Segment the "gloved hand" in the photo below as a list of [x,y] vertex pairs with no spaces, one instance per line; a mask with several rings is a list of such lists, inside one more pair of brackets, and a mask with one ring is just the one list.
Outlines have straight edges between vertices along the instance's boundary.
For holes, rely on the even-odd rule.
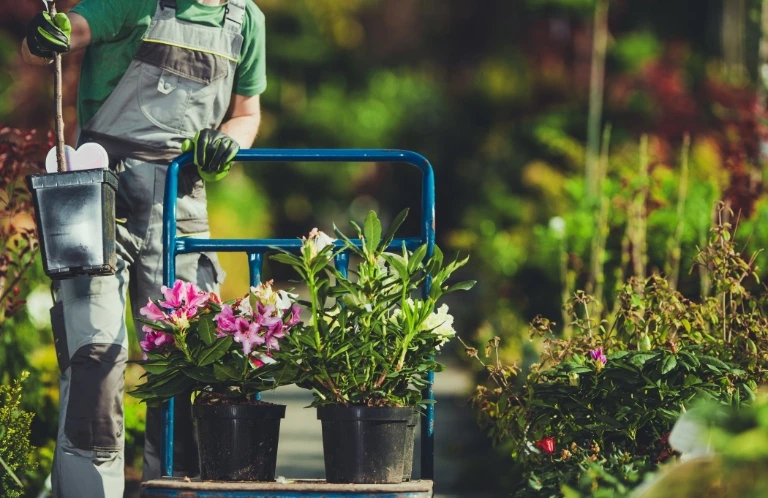
[[61,53],[69,51],[70,47],[71,25],[67,16],[62,13],[57,13],[53,17],[47,12],[40,12],[30,22],[27,27],[27,44],[32,55],[48,59],[53,58],[54,52]]
[[220,180],[229,172],[232,161],[239,150],[239,145],[234,139],[219,131],[211,129],[205,129],[198,132],[192,140],[186,139],[182,145],[182,152],[194,151],[194,161],[200,175],[205,181],[212,182]]

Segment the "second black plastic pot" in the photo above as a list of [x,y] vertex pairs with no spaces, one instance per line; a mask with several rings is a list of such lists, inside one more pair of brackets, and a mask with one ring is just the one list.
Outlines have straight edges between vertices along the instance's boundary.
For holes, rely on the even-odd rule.
[[403,479],[404,457],[407,435],[407,424],[413,412],[411,408],[365,407],[322,406],[317,408],[317,415],[322,424],[323,443],[326,477],[327,482],[336,483],[379,484],[401,483]]
[[225,406],[211,405],[193,405],[193,414],[197,423],[201,479],[206,480],[241,481],[274,481],[275,474],[280,422],[285,415],[285,405],[251,404]]

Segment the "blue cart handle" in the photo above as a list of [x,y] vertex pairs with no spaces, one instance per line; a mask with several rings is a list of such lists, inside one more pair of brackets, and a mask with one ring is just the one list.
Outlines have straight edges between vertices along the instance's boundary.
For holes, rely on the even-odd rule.
[[[427,245],[427,258],[432,257],[435,240],[435,186],[433,169],[428,160],[419,154],[411,151],[382,149],[243,149],[234,157],[237,162],[392,162],[405,163],[418,168],[422,173],[421,218],[421,236],[394,240],[393,245],[397,247],[404,243],[411,250],[423,244]],[[301,246],[299,239],[208,239],[177,236],[176,217],[179,172],[182,167],[193,164],[193,153],[187,153],[177,157],[168,167],[164,195],[163,218],[163,278],[165,286],[172,286],[175,279],[175,259],[178,254],[197,252],[243,252],[248,254],[252,285],[259,279],[264,252],[276,247],[291,251],[298,251]],[[434,404],[428,404],[422,419],[421,479],[432,479],[434,474]],[[173,475],[173,436],[174,428],[173,411],[174,399],[163,404],[162,414],[163,434],[162,468],[164,477]],[[434,372],[428,372],[429,387],[423,393],[424,399],[434,400],[433,388]],[[346,272],[347,255],[342,254],[337,257],[337,265],[341,265],[340,271]],[[427,277],[427,282],[423,290],[426,298],[432,280]]]

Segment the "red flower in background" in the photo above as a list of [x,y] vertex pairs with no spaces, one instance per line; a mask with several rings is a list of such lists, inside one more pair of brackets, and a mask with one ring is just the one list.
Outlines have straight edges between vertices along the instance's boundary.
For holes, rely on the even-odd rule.
[[535,443],[535,446],[539,449],[544,453],[548,455],[554,454],[555,450],[555,445],[556,441],[554,437],[544,437]]

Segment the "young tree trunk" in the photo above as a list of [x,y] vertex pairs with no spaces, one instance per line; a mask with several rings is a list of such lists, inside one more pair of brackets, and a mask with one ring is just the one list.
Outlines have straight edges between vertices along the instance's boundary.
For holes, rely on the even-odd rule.
[[[59,173],[67,170],[66,157],[64,146],[65,142],[64,137],[64,127],[62,103],[62,67],[60,54],[54,52],[54,87],[56,116],[55,117],[56,153]],[[55,2],[51,2],[49,11],[52,16],[56,14]]]

